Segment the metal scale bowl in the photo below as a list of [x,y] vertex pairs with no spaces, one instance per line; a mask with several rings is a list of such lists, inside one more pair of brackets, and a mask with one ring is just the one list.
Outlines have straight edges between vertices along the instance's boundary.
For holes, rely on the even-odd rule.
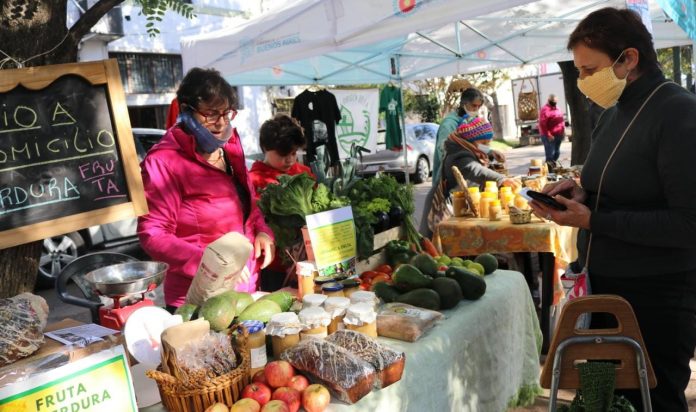
[[129,315],[140,307],[154,306],[154,302],[146,298],[145,294],[153,290],[161,283],[168,268],[168,263],[153,261],[134,261],[106,266],[92,271],[86,274],[84,279],[91,284],[95,293],[113,299],[113,306],[102,306],[99,311],[100,325],[118,330],[122,329]]

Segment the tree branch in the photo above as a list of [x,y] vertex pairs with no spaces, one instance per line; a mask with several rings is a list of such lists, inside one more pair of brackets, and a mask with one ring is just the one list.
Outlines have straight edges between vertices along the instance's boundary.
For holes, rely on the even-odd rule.
[[81,40],[99,20],[117,5],[124,2],[124,0],[100,0],[84,12],[73,26],[69,29],[68,34],[69,37],[74,44],[78,44]]

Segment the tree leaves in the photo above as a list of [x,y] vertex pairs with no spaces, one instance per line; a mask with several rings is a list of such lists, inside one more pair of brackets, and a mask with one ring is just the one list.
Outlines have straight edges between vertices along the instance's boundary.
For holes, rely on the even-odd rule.
[[162,21],[166,11],[171,10],[184,17],[190,19],[194,17],[193,6],[184,2],[184,0],[135,0],[135,3],[140,5],[142,9],[141,13],[147,18],[146,29],[150,37],[156,37],[160,32],[156,25]]

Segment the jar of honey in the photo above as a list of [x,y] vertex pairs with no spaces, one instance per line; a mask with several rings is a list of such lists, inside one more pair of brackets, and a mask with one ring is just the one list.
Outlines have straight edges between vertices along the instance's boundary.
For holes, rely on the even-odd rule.
[[379,303],[379,299],[374,292],[370,291],[359,291],[353,293],[350,298],[352,304],[362,303],[366,303],[375,309]]
[[346,311],[346,314],[343,321],[347,329],[353,330],[375,338],[377,337],[377,331],[376,320],[377,316],[374,307],[368,303],[357,303],[349,306]]
[[344,286],[343,293],[346,298],[350,298],[353,293],[360,291],[360,281],[354,278],[350,278],[339,282]]
[[497,198],[497,193],[489,192],[482,192],[481,195],[479,211],[479,217],[484,218],[488,218],[490,202]]
[[345,297],[328,297],[324,304],[324,308],[329,314],[331,318],[331,322],[327,328],[327,332],[329,335],[344,328],[343,319],[347,309],[350,305],[350,299]]
[[304,296],[302,300],[302,308],[313,307],[321,307],[328,296],[321,294],[312,293]]
[[321,288],[323,284],[328,283],[336,281],[335,280],[333,276],[316,276],[314,279],[314,293],[318,294],[322,293],[322,289]]
[[495,181],[486,181],[484,186],[485,190],[483,191],[487,192],[498,193],[498,183]]
[[490,201],[489,208],[489,220],[492,221],[497,221],[501,219],[502,215],[502,209],[500,200],[494,199]]
[[314,280],[318,273],[315,263],[312,261],[301,261],[296,263],[296,269],[298,285],[298,298],[301,299],[304,295],[314,293]]
[[322,284],[322,294],[328,297],[344,297],[343,289],[344,289],[343,285],[338,282],[331,282]]
[[285,350],[299,343],[300,339],[299,333],[302,329],[302,325],[297,314],[290,312],[283,312],[272,315],[266,327],[266,334],[272,337],[271,338],[274,358],[279,358],[281,353]]
[[252,375],[258,371],[263,370],[267,362],[266,345],[266,339],[263,322],[255,320],[249,320],[239,323],[239,330],[241,333],[243,327],[247,330],[248,334],[247,344],[250,351],[251,361],[250,374]]
[[298,315],[301,323],[304,325],[302,330],[300,333],[300,340],[313,339],[322,339],[326,337],[328,333],[327,327],[331,322],[330,314],[321,307],[310,307],[301,310]]

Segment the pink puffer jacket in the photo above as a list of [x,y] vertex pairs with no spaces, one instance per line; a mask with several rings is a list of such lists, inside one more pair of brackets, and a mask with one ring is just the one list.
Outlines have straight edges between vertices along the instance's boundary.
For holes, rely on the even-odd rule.
[[[186,294],[200,262],[205,246],[227,233],[233,231],[245,234],[252,244],[257,233],[264,232],[272,236],[272,231],[268,228],[260,211],[256,205],[256,199],[252,197],[249,217],[244,224],[241,202],[231,176],[211,165],[195,151],[195,139],[175,124],[148,153],[141,165],[145,193],[150,212],[138,219],[138,234],[143,248],[153,259],[165,262],[170,265],[164,284],[165,301],[167,305],[178,306],[184,303]],[[245,167],[243,151],[239,137],[236,132],[224,148],[235,175],[254,197],[255,191]],[[247,264],[252,275],[249,283],[237,288],[241,291],[252,292],[257,289],[259,263],[251,255]]]

